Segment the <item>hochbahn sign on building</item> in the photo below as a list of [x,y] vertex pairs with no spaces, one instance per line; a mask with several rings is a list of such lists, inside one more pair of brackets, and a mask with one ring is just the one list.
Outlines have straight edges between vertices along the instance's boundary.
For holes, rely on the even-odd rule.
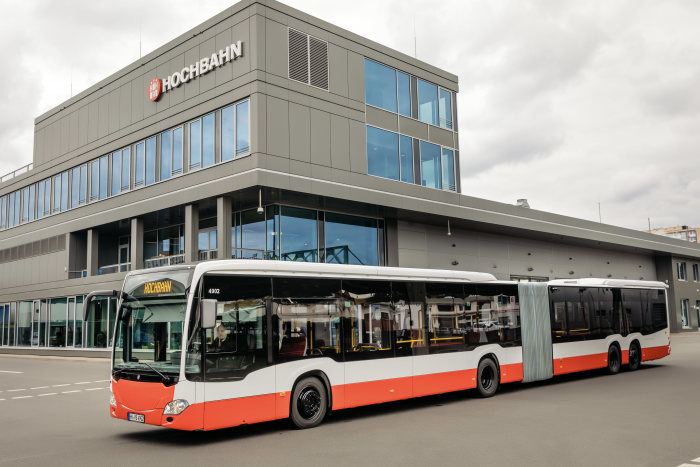
[[158,100],[162,94],[180,86],[225,64],[230,61],[235,60],[243,55],[242,41],[238,41],[220,50],[217,53],[207,56],[161,80],[160,78],[153,78],[148,85],[148,96],[150,101],[154,102]]

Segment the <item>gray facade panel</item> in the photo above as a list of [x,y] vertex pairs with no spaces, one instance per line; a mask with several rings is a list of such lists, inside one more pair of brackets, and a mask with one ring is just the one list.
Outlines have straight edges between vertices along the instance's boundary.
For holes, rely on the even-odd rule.
[[348,59],[347,63],[348,75],[348,97],[353,100],[364,103],[365,101],[364,78],[364,57],[357,53],[348,51]]
[[290,129],[289,114],[289,105],[288,101],[271,97],[267,97],[267,153],[279,156],[289,157],[289,133]]
[[349,120],[349,137],[350,141],[349,145],[350,149],[350,170],[355,173],[366,174],[368,169],[367,167],[366,146],[366,129],[364,123],[353,120]]
[[331,167],[330,148],[330,117],[329,113],[312,108],[310,113],[311,127],[313,130],[311,133],[311,163],[318,164],[327,167]]
[[335,44],[329,42],[328,47],[329,73],[329,91],[335,94],[345,97],[349,97],[348,72],[348,50],[343,48]]
[[349,139],[349,122],[348,118],[335,115],[331,115],[331,164],[333,168],[337,168],[345,170],[350,170]]
[[283,24],[266,18],[265,25],[265,62],[266,72],[285,78],[288,76],[288,28]]
[[398,131],[403,134],[416,138],[423,140],[428,140],[428,126],[427,124],[414,119],[405,117],[403,116],[399,116],[399,124]]
[[428,140],[431,142],[452,148],[456,147],[455,146],[454,141],[454,132],[440,128],[428,124]]
[[290,102],[289,107],[289,121],[290,143],[290,158],[300,161],[310,162],[310,109],[305,106]]
[[387,130],[398,132],[398,115],[384,110],[369,106],[366,107],[366,121],[368,125],[370,125]]

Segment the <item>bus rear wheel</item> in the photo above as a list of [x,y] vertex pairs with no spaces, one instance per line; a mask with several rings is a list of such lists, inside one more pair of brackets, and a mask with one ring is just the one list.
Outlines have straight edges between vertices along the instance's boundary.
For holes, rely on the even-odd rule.
[[615,345],[610,345],[608,352],[608,364],[607,369],[609,374],[615,374],[620,371],[621,363],[620,353],[619,348]]
[[641,361],[641,351],[639,346],[635,341],[630,345],[629,354],[629,362],[628,367],[630,371],[634,371],[638,369],[640,365]]
[[325,388],[321,381],[313,377],[308,377],[299,381],[294,390],[291,402],[291,420],[297,427],[302,429],[315,427],[323,421],[327,411],[327,396]]
[[477,390],[480,396],[485,398],[493,396],[499,388],[499,374],[497,364],[490,358],[484,358],[479,364],[477,372]]

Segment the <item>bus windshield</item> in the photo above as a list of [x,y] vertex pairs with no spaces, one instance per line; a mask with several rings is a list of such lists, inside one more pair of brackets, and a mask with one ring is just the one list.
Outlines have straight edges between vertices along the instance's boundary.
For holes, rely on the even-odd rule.
[[150,382],[151,378],[142,378],[146,373],[155,379],[166,382],[179,374],[184,324],[187,300],[193,270],[176,270],[171,271],[140,274],[127,277],[124,286],[124,291],[117,315],[117,325],[113,355],[113,376]]

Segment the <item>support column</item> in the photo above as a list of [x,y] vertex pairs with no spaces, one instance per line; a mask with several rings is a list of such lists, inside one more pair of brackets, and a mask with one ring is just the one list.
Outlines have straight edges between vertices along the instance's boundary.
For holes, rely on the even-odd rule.
[[144,235],[143,218],[131,218],[130,251],[130,256],[131,270],[143,269],[144,265],[143,251],[144,243]]
[[199,220],[198,204],[190,204],[185,206],[185,224],[184,228],[185,246],[185,263],[193,263],[198,261],[198,242]]
[[231,259],[232,240],[231,238],[232,224],[232,202],[230,197],[217,197],[217,259]]
[[94,276],[98,275],[98,269],[99,235],[98,231],[94,229],[88,229],[87,232],[87,276]]

